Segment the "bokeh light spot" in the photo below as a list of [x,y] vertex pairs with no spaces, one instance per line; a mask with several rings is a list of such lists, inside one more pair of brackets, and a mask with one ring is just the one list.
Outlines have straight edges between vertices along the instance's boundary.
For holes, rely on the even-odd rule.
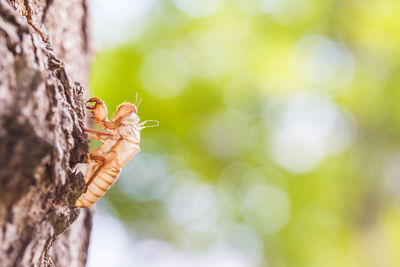
[[276,163],[282,167],[295,173],[301,173],[310,171],[317,167],[324,157],[330,153],[340,153],[351,143],[355,136],[354,128],[338,110],[336,106],[327,96],[317,93],[300,93],[294,95],[289,102],[287,107],[283,113],[278,126],[274,131],[271,138],[271,153]]
[[191,181],[187,181],[175,188],[172,192],[168,201],[168,211],[172,219],[178,224],[182,226],[186,226],[189,230],[196,231],[206,231],[216,223],[218,213],[217,204],[217,200],[215,192],[212,186],[203,184],[197,184]]
[[203,78],[217,78],[227,73],[227,53],[226,46],[221,36],[215,32],[198,32],[198,33],[189,35],[187,38],[187,42],[182,46],[180,51],[185,57],[191,70],[191,75]]
[[89,254],[87,266],[90,267],[107,267],[116,265],[117,266],[128,266],[126,263],[126,255],[128,255],[133,245],[133,241],[129,235],[128,231],[124,227],[118,219],[102,211],[100,211],[94,215],[93,227],[89,249]]
[[191,16],[196,17],[201,17],[210,15],[216,11],[221,5],[222,1],[220,0],[173,0],[177,8],[178,8],[185,13]]
[[344,45],[321,36],[315,35],[307,35],[298,42],[294,51],[293,58],[293,64],[295,72],[299,77],[304,77],[313,84],[321,86],[323,89],[332,90],[340,89],[348,84],[353,79],[355,68],[354,58],[352,54]]
[[231,158],[239,155],[246,149],[249,139],[243,138],[246,134],[248,130],[243,127],[243,121],[237,120],[228,115],[230,114],[225,113],[221,114],[215,115],[206,127],[204,127],[204,138],[207,145],[211,153],[218,157],[223,158]]
[[[162,198],[168,191],[171,182],[168,175],[167,163],[161,155],[152,155],[144,153],[140,153],[123,169],[120,180],[118,185],[121,191],[122,191],[136,200],[141,201],[148,201]],[[153,167],[157,165],[157,168]]]
[[117,0],[113,1],[101,0],[93,0],[91,7],[94,22],[93,23],[96,43],[102,48],[115,46],[125,42],[135,40],[140,37],[144,30],[146,25],[146,17],[151,11],[157,2],[157,0],[148,0],[144,1],[138,0]]
[[221,226],[222,229],[216,246],[221,248],[226,247],[230,249],[235,250],[240,254],[244,256],[248,257],[248,261],[255,265],[259,264],[263,257],[263,248],[264,248],[262,239],[252,228],[245,224],[233,223],[226,223]]
[[269,185],[257,185],[248,191],[245,195],[241,206],[243,214],[247,222],[258,232],[264,234],[272,234],[277,232],[283,228],[289,220],[290,214],[290,204],[288,196],[284,191],[277,187]]
[[260,0],[261,5],[262,9],[264,12],[272,14],[278,11],[286,1],[284,0]]
[[175,96],[181,93],[181,92],[187,84],[189,80],[189,71],[185,59],[178,53],[172,50],[156,49],[146,58],[141,68],[141,72],[140,72],[142,83],[146,90],[158,97],[163,98],[167,98]]

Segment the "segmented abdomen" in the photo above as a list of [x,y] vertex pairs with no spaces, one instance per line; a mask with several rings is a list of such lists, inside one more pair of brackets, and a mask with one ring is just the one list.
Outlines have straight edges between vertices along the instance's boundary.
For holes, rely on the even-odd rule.
[[[82,194],[80,198],[76,202],[75,206],[80,207],[88,207],[92,206],[95,202],[105,194],[116,181],[120,173],[122,165],[120,167],[117,159],[116,159],[111,162],[104,165],[100,172],[98,173],[96,177],[88,187],[86,193]],[[88,170],[85,176],[93,172],[89,171],[92,166],[88,166]]]

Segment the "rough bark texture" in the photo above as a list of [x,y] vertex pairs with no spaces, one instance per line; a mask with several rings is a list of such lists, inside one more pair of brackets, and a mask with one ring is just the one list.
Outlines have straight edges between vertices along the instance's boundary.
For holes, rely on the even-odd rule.
[[[72,206],[83,190],[84,182],[82,173],[75,170],[78,163],[86,162],[88,148],[88,136],[79,128],[85,117],[84,104],[85,93],[81,84],[86,86],[91,55],[90,38],[88,34],[87,0],[0,0],[0,266],[85,266],[91,226],[91,212],[86,209],[78,210]],[[41,37],[39,30],[46,36]]]

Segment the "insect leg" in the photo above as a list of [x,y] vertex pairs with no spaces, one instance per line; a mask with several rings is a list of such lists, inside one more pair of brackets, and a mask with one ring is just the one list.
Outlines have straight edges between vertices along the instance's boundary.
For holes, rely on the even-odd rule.
[[94,135],[89,133],[88,136],[91,138],[104,142],[105,141],[98,136],[99,135]]
[[[146,120],[146,121],[139,123],[140,130],[141,129],[152,127],[158,127],[159,125],[159,121],[155,120]],[[148,124],[148,122],[152,122],[156,123],[154,125],[144,126],[147,122]]]
[[[100,164],[92,174],[86,184],[86,186],[84,192],[85,194],[86,192],[88,187],[93,181],[98,174],[104,166],[106,163],[107,159],[103,156],[93,154],[89,154],[89,159],[95,161],[97,161],[101,162]],[[107,153],[115,153],[114,149],[119,145],[122,139],[121,137],[110,149]]]
[[101,162],[100,164],[92,174],[86,184],[85,187],[84,193],[86,193],[87,190],[89,185],[93,182],[94,179],[104,166],[106,162],[106,158],[102,156],[98,155],[89,154],[89,159],[95,161],[97,161]]
[[88,129],[84,127],[81,128],[87,132],[92,133],[96,133],[94,134],[100,135],[113,136],[113,134],[111,133],[105,132],[94,130]]

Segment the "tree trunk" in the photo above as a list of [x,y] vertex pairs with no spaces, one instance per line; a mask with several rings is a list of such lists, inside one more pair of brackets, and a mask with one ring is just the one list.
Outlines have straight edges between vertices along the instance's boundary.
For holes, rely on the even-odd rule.
[[88,30],[87,0],[0,0],[0,266],[84,266],[86,262],[92,215],[90,210],[73,208],[74,203],[83,191],[84,184],[83,175],[77,166],[87,160],[88,138],[79,125],[85,121],[84,105],[85,91],[80,84],[87,85],[91,54],[90,37]]

